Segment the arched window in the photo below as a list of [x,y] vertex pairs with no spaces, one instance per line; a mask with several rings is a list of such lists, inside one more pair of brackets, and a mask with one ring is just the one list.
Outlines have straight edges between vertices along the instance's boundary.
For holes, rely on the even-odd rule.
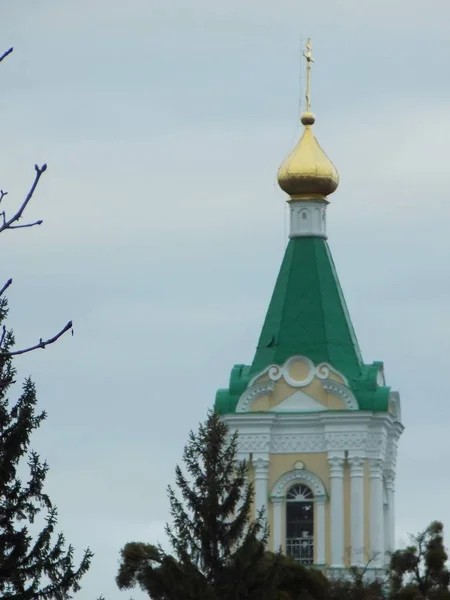
[[306,565],[312,565],[314,562],[314,500],[313,493],[309,487],[300,483],[290,487],[286,495],[286,553],[300,563]]

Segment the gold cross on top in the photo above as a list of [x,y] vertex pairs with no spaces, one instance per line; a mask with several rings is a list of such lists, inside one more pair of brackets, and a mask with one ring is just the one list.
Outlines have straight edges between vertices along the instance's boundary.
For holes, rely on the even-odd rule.
[[312,40],[308,39],[306,45],[306,49],[303,53],[303,55],[306,60],[306,90],[305,94],[306,100],[306,112],[310,112],[311,106],[311,97],[310,99],[311,91],[311,64],[314,60],[312,56],[312,48],[311,41]]

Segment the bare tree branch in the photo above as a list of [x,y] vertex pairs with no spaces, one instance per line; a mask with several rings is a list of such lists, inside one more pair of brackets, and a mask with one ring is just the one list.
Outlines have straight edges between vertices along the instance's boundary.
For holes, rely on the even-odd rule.
[[[31,227],[35,225],[40,225],[44,221],[40,220],[29,224],[18,226],[12,226],[12,224],[16,222],[21,218],[24,211],[28,204],[32,198],[40,179],[42,175],[47,169],[47,165],[43,163],[42,168],[35,164],[35,169],[36,173],[34,181],[25,199],[19,209],[10,219],[6,219],[5,212],[1,213],[3,217],[3,223],[0,227],[0,232],[1,232],[7,229],[14,229],[26,227]],[[1,192],[0,200],[4,197],[5,193]]]
[[[39,225],[43,223],[43,220],[37,220],[37,221],[30,223],[21,225],[11,226],[7,228],[9,229],[16,229],[32,227],[36,225]],[[1,228],[0,230],[1,232]]]
[[20,350],[2,353],[0,351],[0,356],[13,356],[22,354],[27,353],[33,351],[37,349],[45,349],[46,346],[54,343],[63,335],[68,331],[72,329],[72,336],[73,334],[73,324],[70,320],[64,327],[61,331],[51,338],[45,340],[40,339],[38,343],[33,346]]
[[11,47],[0,56],[0,62],[4,60],[7,56],[13,52],[13,47]]
[[3,199],[8,193],[7,191],[0,190],[0,203],[1,203]]
[[12,283],[13,281],[11,277],[4,285],[1,289],[0,292],[0,298],[6,290]]

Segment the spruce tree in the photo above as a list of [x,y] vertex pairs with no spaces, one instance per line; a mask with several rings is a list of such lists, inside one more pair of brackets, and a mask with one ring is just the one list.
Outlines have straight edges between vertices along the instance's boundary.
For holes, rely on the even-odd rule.
[[[14,344],[14,337],[11,331],[7,331],[4,323],[7,313],[7,300],[0,297],[0,325],[3,331],[0,358],[0,593],[3,598],[26,600],[49,599],[62,600],[71,597],[70,593],[79,590],[79,581],[88,568],[92,554],[87,549],[79,566],[74,568],[73,547],[66,548],[64,536],[60,532],[52,542],[57,520],[57,512],[44,490],[44,484],[48,468],[47,463],[41,461],[37,453],[30,451],[30,437],[46,417],[45,412],[38,412],[35,386],[29,378],[25,380],[20,397],[11,405],[7,396],[15,382],[15,371],[9,354]],[[42,529],[35,537],[30,534],[29,525],[33,525],[42,511],[46,514]],[[27,459],[29,474],[25,482],[21,479],[20,470]]]
[[211,412],[196,434],[191,431],[183,456],[186,473],[176,466],[176,483],[180,498],[172,487],[168,488],[172,524],[165,527],[174,555],[167,554],[160,546],[138,543],[129,543],[120,551],[122,560],[117,578],[119,588],[124,589],[139,586],[155,600],[228,599],[253,598],[260,600],[274,597],[279,564],[278,558],[272,561],[264,571],[258,568],[265,556],[264,547],[268,534],[264,513],[260,512],[252,520],[253,486],[248,480],[248,466],[245,461],[237,462],[237,434],[230,435],[228,428],[215,412]]
[[[23,349],[14,349],[14,333],[5,326],[8,309],[5,293],[13,281],[9,278],[0,290],[0,597],[16,600],[67,600],[80,588],[79,581],[89,567],[92,556],[90,549],[86,550],[79,565],[74,565],[74,550],[71,545],[67,546],[62,532],[54,535],[57,522],[57,511],[43,488],[48,468],[47,462],[42,462],[38,454],[30,449],[30,437],[46,417],[45,412],[38,411],[35,386],[30,378],[26,379],[16,401],[11,402],[8,395],[16,393],[16,370],[13,364],[14,356],[44,348],[58,340],[63,334],[72,329],[72,322],[67,323],[59,333],[46,340],[41,339],[35,344]],[[28,193],[16,212],[9,216],[4,208],[7,192],[0,190],[0,232],[31,227],[42,224],[41,220],[31,223],[19,224],[45,170],[47,165],[40,167],[36,165],[34,181]],[[11,48],[0,56],[0,63],[13,52]],[[30,528],[39,532],[31,533]]]

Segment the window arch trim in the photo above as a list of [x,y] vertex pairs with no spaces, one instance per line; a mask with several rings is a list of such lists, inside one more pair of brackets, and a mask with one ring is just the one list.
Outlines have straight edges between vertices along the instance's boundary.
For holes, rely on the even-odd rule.
[[284,474],[277,480],[272,489],[270,496],[271,500],[276,499],[285,498],[290,487],[296,483],[302,483],[309,487],[313,493],[314,498],[313,501],[324,500],[326,499],[327,495],[325,486],[320,478],[313,473],[305,469],[295,469]]

